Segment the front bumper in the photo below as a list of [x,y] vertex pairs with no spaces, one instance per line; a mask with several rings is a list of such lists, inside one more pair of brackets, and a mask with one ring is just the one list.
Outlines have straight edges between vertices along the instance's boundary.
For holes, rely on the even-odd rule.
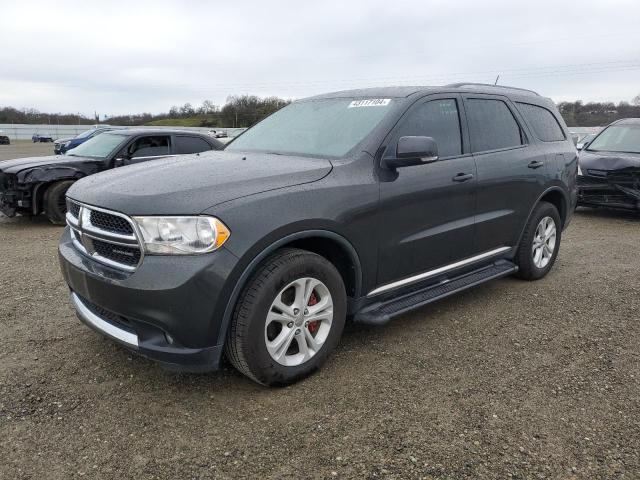
[[640,183],[625,181],[616,182],[615,179],[605,177],[587,176],[578,176],[578,205],[582,206],[601,207],[614,209],[635,210],[640,210]]
[[186,371],[210,371],[218,367],[224,345],[219,343],[221,319],[217,312],[221,303],[226,306],[227,277],[237,262],[236,257],[224,248],[210,254],[189,256],[147,256],[135,272],[128,273],[98,263],[82,254],[74,247],[67,226],[59,244],[59,259],[63,275],[71,291],[71,299],[80,321],[138,354],[159,362],[168,368]]

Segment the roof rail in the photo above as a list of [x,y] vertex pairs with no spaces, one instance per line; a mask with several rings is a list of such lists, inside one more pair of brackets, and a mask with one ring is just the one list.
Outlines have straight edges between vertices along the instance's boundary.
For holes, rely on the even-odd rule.
[[497,88],[495,89],[513,90],[522,92],[526,92],[533,95],[540,96],[538,93],[532,90],[515,87],[506,86],[490,84],[479,83],[467,82],[462,82],[458,83],[453,83],[445,85],[445,87],[450,88],[457,88],[469,86],[475,86]]

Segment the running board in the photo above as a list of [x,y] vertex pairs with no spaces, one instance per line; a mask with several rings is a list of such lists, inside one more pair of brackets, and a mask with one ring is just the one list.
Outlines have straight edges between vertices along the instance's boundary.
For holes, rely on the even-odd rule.
[[388,323],[392,318],[486,282],[495,279],[510,275],[518,271],[518,267],[512,262],[505,260],[500,260],[488,266],[419,290],[385,301],[375,303],[366,307],[355,315],[353,322],[374,325],[382,325]]

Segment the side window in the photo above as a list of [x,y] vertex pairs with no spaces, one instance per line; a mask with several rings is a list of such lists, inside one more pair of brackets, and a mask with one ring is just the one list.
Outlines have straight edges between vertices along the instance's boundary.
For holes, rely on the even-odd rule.
[[430,136],[437,142],[439,156],[443,158],[462,154],[462,146],[460,122],[457,104],[455,99],[440,99],[426,102],[412,110],[401,122],[397,130],[396,139],[403,136]]
[[168,155],[170,154],[169,145],[170,145],[169,136],[161,135],[142,137],[133,142],[128,148],[128,153],[131,158],[150,157],[155,156]]
[[562,129],[559,124],[555,116],[548,110],[542,107],[524,103],[517,103],[518,108],[523,115],[532,127],[535,134],[539,139],[545,142],[563,141],[566,139]]
[[188,154],[197,153],[213,149],[208,142],[201,138],[196,137],[184,136],[175,136],[174,153],[177,154]]
[[479,152],[506,148],[519,146],[523,144],[522,133],[518,124],[506,103],[500,100],[490,99],[467,99],[465,104],[473,152]]

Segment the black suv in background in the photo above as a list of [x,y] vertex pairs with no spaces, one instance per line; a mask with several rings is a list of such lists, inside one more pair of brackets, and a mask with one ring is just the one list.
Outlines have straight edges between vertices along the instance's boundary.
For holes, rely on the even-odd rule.
[[626,210],[640,211],[640,118],[630,118],[615,121],[604,129],[580,151],[578,183],[579,188],[578,205],[589,207],[601,207]]
[[495,278],[514,274],[531,281],[547,275],[558,254],[562,232],[569,222],[576,203],[577,151],[553,102],[528,90],[470,84],[455,84],[442,87],[380,88],[333,93],[294,102],[243,133],[220,152],[159,161],[151,169],[136,165],[85,178],[68,190],[68,225],[59,244],[60,262],[78,317],[89,326],[136,352],[179,369],[215,370],[223,352],[242,373],[265,385],[284,385],[295,381],[318,369],[339,341],[346,319],[380,325],[398,315]]
[[37,215],[43,211],[53,224],[64,224],[66,211],[65,195],[68,188],[77,180],[92,174],[117,167],[173,156],[221,149],[223,144],[207,135],[176,130],[127,129],[110,131],[93,137],[62,156],[58,155],[10,160],[0,162],[0,211],[10,217],[16,214],[27,215]]

